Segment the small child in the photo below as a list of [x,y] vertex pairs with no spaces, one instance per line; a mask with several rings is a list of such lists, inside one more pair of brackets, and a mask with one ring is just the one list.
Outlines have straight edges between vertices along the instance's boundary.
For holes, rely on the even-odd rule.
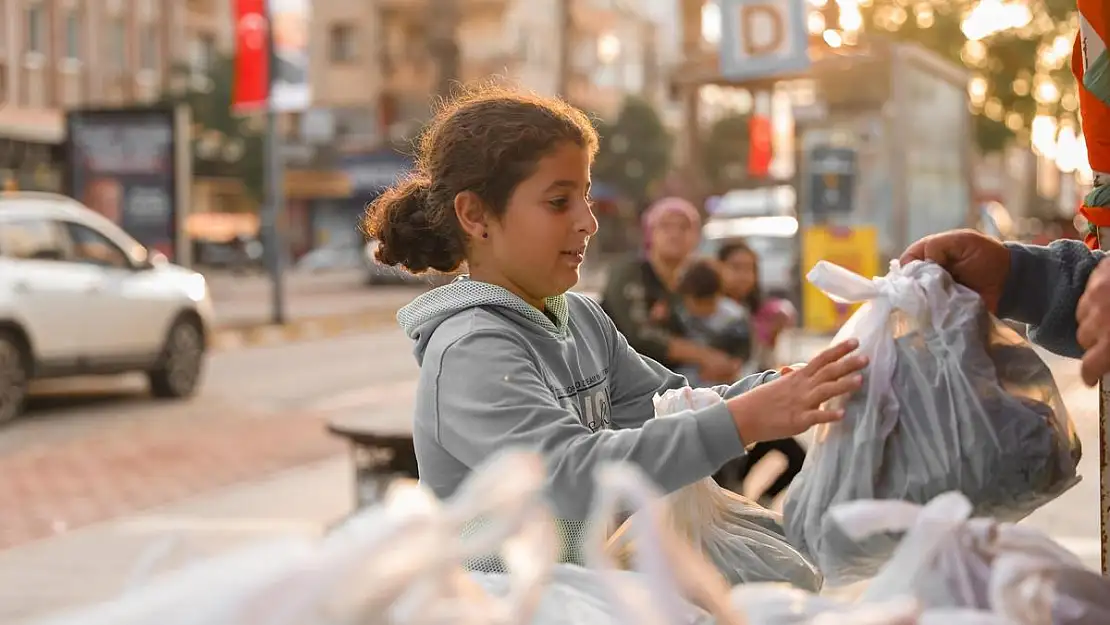
[[[723,352],[745,364],[749,361],[752,351],[752,339],[750,329],[750,320],[746,311],[742,306],[723,296],[721,289],[721,279],[716,269],[708,260],[697,260],[684,271],[676,288],[677,293],[681,297],[682,305],[678,315],[687,338]],[[687,377],[693,387],[723,382],[718,380],[704,380],[696,367],[683,367],[677,372]]]

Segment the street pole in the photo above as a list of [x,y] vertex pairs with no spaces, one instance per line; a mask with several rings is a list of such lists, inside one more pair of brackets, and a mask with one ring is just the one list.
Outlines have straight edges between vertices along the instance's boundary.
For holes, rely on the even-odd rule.
[[283,276],[284,253],[280,225],[284,204],[282,144],[278,118],[273,96],[277,62],[270,2],[266,2],[266,23],[269,30],[266,38],[268,49],[269,86],[266,114],[265,167],[264,175],[266,190],[262,217],[263,251],[272,286],[271,293],[271,323],[280,325],[286,322],[286,307]]
[[430,50],[435,61],[437,74],[435,92],[437,96],[446,99],[450,97],[461,76],[461,62],[458,35],[461,17],[460,13],[459,0],[439,0],[429,4],[429,10],[433,12],[429,16]]
[[572,78],[573,37],[574,31],[572,0],[557,0],[559,37],[559,60],[556,90],[557,94],[565,100],[571,101],[570,91]]

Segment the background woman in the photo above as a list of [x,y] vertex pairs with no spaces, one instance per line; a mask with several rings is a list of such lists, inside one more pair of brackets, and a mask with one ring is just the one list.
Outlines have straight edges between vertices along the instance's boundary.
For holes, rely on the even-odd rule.
[[696,208],[684,199],[672,197],[656,201],[645,213],[643,219],[646,254],[613,269],[602,295],[601,305],[634,349],[673,370],[695,367],[703,380],[718,382],[736,379],[740,374],[741,362],[718,350],[690,339],[686,336],[678,313],[681,302],[675,291],[681,272],[696,248],[700,237],[701,218]]

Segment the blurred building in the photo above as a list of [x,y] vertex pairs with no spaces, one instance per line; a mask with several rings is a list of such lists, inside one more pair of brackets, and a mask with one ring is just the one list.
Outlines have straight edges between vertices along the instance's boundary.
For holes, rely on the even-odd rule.
[[154,101],[165,91],[172,64],[191,55],[199,60],[221,40],[231,42],[229,0],[187,0],[179,3],[162,0],[0,0],[0,117],[0,183],[21,188],[56,190],[59,185],[57,146],[64,140],[64,113],[66,109],[134,104]]
[[657,105],[662,105],[663,72],[659,38],[661,13],[657,9],[668,3],[645,0],[564,0],[570,3],[569,35],[572,45],[571,74],[565,95],[579,106],[606,117],[616,115],[626,95],[642,96]]
[[644,10],[653,0],[380,0],[358,3],[335,0],[315,0],[312,5],[312,109],[288,119],[287,153],[293,170],[287,174],[290,232],[295,255],[317,246],[347,245],[355,222],[369,200],[408,169],[412,160],[397,147],[406,145],[430,116],[437,91],[445,75],[462,84],[491,80],[548,95],[561,93],[578,106],[606,118],[616,115],[626,95],[635,94],[654,99],[663,92],[656,49],[658,33],[655,19]]

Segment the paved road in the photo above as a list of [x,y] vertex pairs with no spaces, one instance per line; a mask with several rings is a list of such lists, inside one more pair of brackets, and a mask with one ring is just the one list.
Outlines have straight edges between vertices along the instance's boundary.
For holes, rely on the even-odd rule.
[[86,379],[38,385],[27,417],[0,432],[0,548],[47,535],[55,530],[87,524],[284,468],[328,457],[343,451],[339,442],[324,433],[323,420],[333,416],[376,414],[388,419],[408,418],[416,369],[407,340],[397,329],[275,347],[219,352],[211,359],[203,389],[196,399],[186,402],[158,402],[147,397],[141,378],[126,377],[110,380]]
[[[291,273],[285,280],[286,314],[288,320],[357,314],[368,311],[388,309],[394,311],[410,301],[423,287],[419,285],[366,285],[361,272],[341,272],[318,274]],[[217,325],[224,327],[250,326],[268,322],[271,318],[271,283],[264,275],[237,276],[217,273],[208,279],[216,313]]]
[[[148,399],[139,379],[81,380],[41,388],[28,418],[0,431],[0,622],[12,622],[57,606],[113,595],[158,537],[183,535],[195,537],[192,557],[250,537],[316,529],[347,510],[350,484],[342,447],[322,431],[327,418],[373,415],[392,420],[407,420],[414,395],[415,366],[407,339],[395,328],[378,332],[303,343],[219,353],[212,359],[203,391],[191,402],[163,403]],[[1046,530],[1093,565],[1098,563],[1098,426],[1093,392],[1076,385],[1076,364],[1053,359],[1086,450],[1081,468],[1085,481],[1025,521]]]

